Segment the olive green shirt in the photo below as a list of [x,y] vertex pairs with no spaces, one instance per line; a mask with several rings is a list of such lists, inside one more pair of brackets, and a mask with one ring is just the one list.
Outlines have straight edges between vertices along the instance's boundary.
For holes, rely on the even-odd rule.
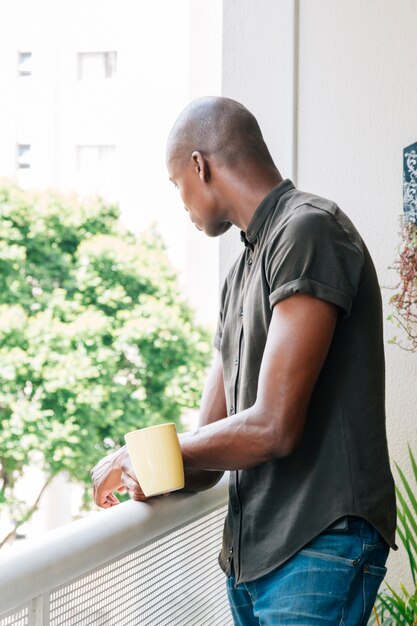
[[285,180],[268,194],[256,211],[246,232],[240,235],[246,247],[229,272],[222,291],[220,316],[215,342],[222,355],[228,416],[253,406],[256,400],[259,373],[273,308],[280,301],[297,293],[306,293],[337,305],[340,311],[330,349],[311,397],[303,436],[295,451],[286,458],[276,459],[253,468],[230,472],[229,508],[225,526],[220,564],[226,574],[230,575],[232,561],[237,582],[248,582],[270,572],[288,559],[326,528],[342,516],[351,515],[362,517],[372,524],[390,545],[394,548],[396,515],[394,484],[389,465],[385,425],[385,394],[382,310],[380,291],[374,266],[364,243],[350,220],[333,202],[295,189],[291,181]]

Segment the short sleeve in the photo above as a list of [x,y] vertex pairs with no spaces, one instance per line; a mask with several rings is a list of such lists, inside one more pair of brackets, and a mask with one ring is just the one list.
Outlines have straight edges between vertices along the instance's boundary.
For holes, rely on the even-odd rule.
[[269,243],[265,259],[265,270],[270,289],[269,301],[271,309],[279,302],[296,293],[306,293],[334,304],[340,308],[344,317],[349,316],[354,298],[358,288],[364,260],[363,243],[354,227],[344,215],[342,221],[337,219],[337,214],[322,209],[309,206],[303,206],[297,208],[297,213],[289,217],[286,223]]

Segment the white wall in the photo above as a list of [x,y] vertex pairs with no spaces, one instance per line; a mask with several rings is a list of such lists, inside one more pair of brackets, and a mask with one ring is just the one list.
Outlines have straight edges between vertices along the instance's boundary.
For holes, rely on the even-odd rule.
[[[365,239],[375,262],[381,285],[394,285],[396,275],[388,269],[395,257],[399,241],[398,218],[402,210],[402,149],[417,140],[417,75],[413,59],[417,59],[417,3],[407,0],[398,3],[394,0],[316,0],[300,0],[300,23],[298,186],[334,199],[351,218]],[[416,405],[417,355],[404,352],[386,342],[387,374],[387,426],[391,458],[403,466],[408,466],[406,443],[410,442],[417,452],[417,409]],[[391,557],[392,570],[389,580],[406,579],[407,561],[396,554]],[[389,290],[383,289],[385,316],[389,313]],[[392,324],[386,323],[386,340],[397,331]]]
[[[292,144],[293,128],[292,57],[292,0],[223,0],[223,47],[222,70],[222,95],[233,98],[243,103],[257,118],[272,155],[284,177],[293,175]],[[242,248],[237,229],[233,228],[222,239],[221,244],[220,278],[222,282],[230,264]]]
[[[223,18],[223,94],[240,100],[256,115],[283,177],[293,176],[299,188],[333,198],[355,223],[367,243],[375,262],[381,285],[395,284],[395,275],[388,269],[396,255],[398,243],[398,217],[402,210],[402,148],[417,140],[417,74],[414,61],[417,57],[417,4],[412,0],[319,0],[299,0],[299,59],[297,89],[293,99],[294,46],[292,42],[294,1],[290,0],[225,0]],[[407,466],[406,442],[410,441],[417,452],[416,405],[417,355],[404,352],[387,342],[396,330],[387,322],[386,330],[387,384],[387,425],[391,458]],[[240,250],[240,243],[228,235],[221,243],[221,266],[223,275]],[[391,554],[389,581],[407,580],[408,565],[404,553]],[[386,316],[389,311],[389,291],[383,290]],[[296,158],[295,167],[291,157],[294,148]]]

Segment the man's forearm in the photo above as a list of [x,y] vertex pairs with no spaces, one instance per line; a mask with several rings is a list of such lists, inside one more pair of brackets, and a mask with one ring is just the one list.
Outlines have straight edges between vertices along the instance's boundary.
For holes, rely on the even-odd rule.
[[[285,403],[274,410],[257,404],[237,414],[199,427],[195,430],[178,434],[184,462],[185,476],[185,490],[198,491],[208,488],[216,484],[224,471],[251,468],[276,458],[281,458],[289,455],[297,444],[301,434],[307,406],[305,401],[293,402],[291,409]],[[128,455],[127,449],[124,445],[119,451],[111,455],[111,466],[115,468],[120,467]]]
[[[280,420],[274,415],[264,413],[254,406],[231,417],[203,426],[192,432],[183,433],[179,437],[186,471],[202,469],[214,471],[234,470],[251,468],[276,458],[287,456],[292,451],[294,442],[292,435],[287,428],[279,428]],[[283,420],[282,424],[288,424],[287,420]]]

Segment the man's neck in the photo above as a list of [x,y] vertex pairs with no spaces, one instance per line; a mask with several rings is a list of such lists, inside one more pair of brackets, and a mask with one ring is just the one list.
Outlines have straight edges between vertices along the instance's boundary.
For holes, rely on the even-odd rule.
[[265,197],[283,180],[277,169],[270,172],[262,172],[262,175],[256,175],[256,172],[252,172],[246,177],[233,178],[228,181],[228,220],[245,233],[257,209]]

